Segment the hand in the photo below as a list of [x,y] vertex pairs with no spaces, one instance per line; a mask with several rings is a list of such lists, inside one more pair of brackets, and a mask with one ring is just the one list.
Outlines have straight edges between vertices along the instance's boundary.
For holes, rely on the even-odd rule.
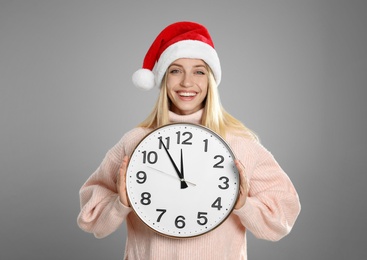
[[125,156],[123,159],[119,172],[117,176],[117,190],[122,204],[128,207],[130,206],[129,204],[126,187],[126,175],[129,158],[128,156]]
[[239,172],[240,180],[240,186],[239,195],[236,203],[234,208],[237,209],[239,209],[243,207],[246,201],[248,192],[246,175],[245,174],[245,168],[242,163],[238,160],[235,160],[235,164]]
[[[171,162],[174,167],[177,174],[181,182],[181,189],[184,189],[188,187],[188,186],[184,179],[183,173],[181,173],[174,161],[170,154],[168,150],[161,139],[160,140],[160,141],[166,152]],[[183,163],[182,150],[181,148],[181,170],[183,166],[182,165]]]
[[181,166],[180,164],[181,168],[180,166],[181,172],[181,178],[182,176],[181,183],[181,189],[186,188],[187,188],[187,185],[185,180],[184,179],[184,169],[183,164],[184,166],[183,159],[183,151],[181,148],[181,162],[180,160]]
[[[156,168],[149,165],[147,165],[147,167],[156,171],[165,175],[166,176],[168,176],[177,180],[177,176],[171,175],[173,174],[168,173]],[[185,180],[186,183],[193,186],[196,186],[196,184],[187,180]]]

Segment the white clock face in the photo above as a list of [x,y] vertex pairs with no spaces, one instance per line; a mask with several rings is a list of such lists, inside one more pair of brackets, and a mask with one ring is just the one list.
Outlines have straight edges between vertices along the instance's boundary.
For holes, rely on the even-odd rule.
[[136,147],[130,159],[126,177],[127,191],[131,206],[141,220],[154,230],[162,234],[174,237],[191,237],[200,235],[210,231],[222,223],[231,212],[237,199],[239,188],[239,174],[234,162],[235,158],[231,150],[225,141],[212,131],[202,126],[186,123],[166,125],[155,130],[143,139]]

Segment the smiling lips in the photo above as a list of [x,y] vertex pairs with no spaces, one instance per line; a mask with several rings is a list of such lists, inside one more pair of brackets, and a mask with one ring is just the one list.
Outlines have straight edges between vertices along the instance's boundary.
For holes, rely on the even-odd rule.
[[197,92],[183,92],[179,91],[181,92],[177,92],[180,97],[185,98],[192,98],[196,96],[197,94]]

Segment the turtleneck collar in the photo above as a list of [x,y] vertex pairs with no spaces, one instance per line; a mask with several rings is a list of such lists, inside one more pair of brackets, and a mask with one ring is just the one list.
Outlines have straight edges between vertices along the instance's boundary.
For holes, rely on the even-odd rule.
[[169,111],[169,118],[171,123],[188,123],[201,124],[201,121],[204,109],[201,109],[189,115],[180,115],[175,113],[171,111]]

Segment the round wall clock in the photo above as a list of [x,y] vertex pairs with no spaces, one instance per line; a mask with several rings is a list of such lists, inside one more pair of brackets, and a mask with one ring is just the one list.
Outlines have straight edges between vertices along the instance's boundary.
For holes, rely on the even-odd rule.
[[219,226],[229,215],[233,209],[239,193],[239,174],[234,162],[235,156],[226,142],[214,132],[204,126],[188,123],[176,123],[166,125],[155,130],[142,139],[135,149],[131,156],[128,167],[126,177],[127,193],[131,206],[140,219],[153,230],[163,235],[178,238],[192,237],[204,234]]

